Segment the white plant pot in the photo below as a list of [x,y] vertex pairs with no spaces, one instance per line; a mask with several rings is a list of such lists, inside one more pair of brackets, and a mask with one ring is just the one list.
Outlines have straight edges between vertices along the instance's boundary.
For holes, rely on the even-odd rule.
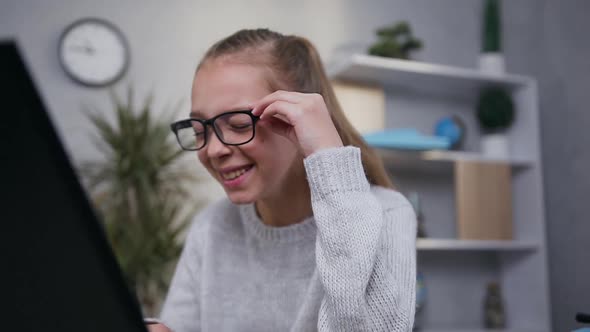
[[488,53],[484,53],[480,54],[478,64],[480,70],[486,73],[497,75],[501,75],[505,73],[505,63],[504,58],[502,53],[496,52],[490,52]]
[[507,135],[502,133],[498,133],[496,134],[486,134],[481,137],[481,146],[482,152],[485,156],[489,157],[498,158],[508,158],[510,154],[509,150],[509,146],[508,139]]

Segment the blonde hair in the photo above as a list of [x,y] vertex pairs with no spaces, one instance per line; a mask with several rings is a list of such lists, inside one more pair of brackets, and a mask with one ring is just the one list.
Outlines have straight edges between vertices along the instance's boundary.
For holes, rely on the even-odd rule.
[[197,72],[207,61],[226,58],[237,61],[254,65],[262,65],[269,69],[269,83],[271,90],[293,90],[306,93],[317,93],[322,95],[329,111],[333,122],[345,146],[350,145],[360,148],[362,161],[366,176],[370,183],[384,187],[393,188],[392,182],[387,174],[380,158],[366,143],[348,120],[336,98],[334,91],[325,71],[318,52],[311,42],[304,38],[297,36],[288,36],[266,29],[245,29],[237,32],[216,43],[207,51],[198,67]]

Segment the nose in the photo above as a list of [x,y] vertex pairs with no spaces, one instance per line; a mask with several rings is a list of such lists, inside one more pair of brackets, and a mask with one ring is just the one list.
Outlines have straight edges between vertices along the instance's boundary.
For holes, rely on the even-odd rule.
[[207,154],[209,158],[219,158],[229,154],[231,151],[230,147],[221,142],[215,133],[214,133],[212,129],[209,133],[209,135],[205,149],[207,150]]

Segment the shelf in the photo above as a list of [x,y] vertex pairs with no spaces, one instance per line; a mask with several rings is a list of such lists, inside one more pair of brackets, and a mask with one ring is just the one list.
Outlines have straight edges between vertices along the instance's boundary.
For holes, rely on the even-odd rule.
[[[484,332],[495,331],[482,329],[476,316],[481,314],[480,297],[485,284],[491,280],[501,281],[510,327],[496,332],[550,332],[550,318],[546,256],[543,186],[539,148],[539,97],[534,77],[509,74],[490,74],[471,68],[465,68],[357,54],[349,55],[330,61],[327,67],[330,78],[337,81],[381,86],[379,93],[384,95],[383,127],[415,128],[430,133],[433,124],[440,116],[460,113],[465,116],[466,127],[476,133],[477,120],[474,113],[474,106],[481,90],[490,87],[499,87],[512,94],[514,104],[519,114],[509,134],[513,150],[518,152],[506,158],[490,158],[478,152],[480,136],[471,136],[465,145],[471,151],[439,150],[410,150],[390,148],[385,145],[375,149],[384,162],[388,173],[399,188],[420,192],[428,216],[436,216],[439,223],[428,234],[449,237],[418,239],[416,245],[421,271],[427,275],[428,309],[422,312],[422,322],[431,322],[422,326],[421,332]],[[507,165],[512,175],[510,186],[511,190],[514,240],[460,240],[453,238],[456,227],[456,193],[455,170],[458,160]],[[352,110],[365,117],[371,116],[370,108],[353,105]]]
[[359,54],[355,54],[341,61],[332,63],[328,68],[328,73],[331,78],[340,80],[370,83],[379,83],[385,86],[394,87],[399,91],[410,91],[431,93],[448,97],[459,97],[471,99],[475,98],[481,89],[485,87],[496,86],[502,87],[512,90],[525,86],[531,82],[530,78],[523,76],[511,74],[497,75],[485,73],[475,69],[456,67],[406,60],[395,59]]
[[497,158],[491,158],[475,152],[453,151],[440,150],[418,151],[412,151],[391,149],[379,148],[374,148],[383,159],[386,165],[393,169],[400,170],[431,171],[441,171],[445,172],[452,171],[455,162],[460,161],[470,161],[486,163],[494,163],[507,164],[512,166],[513,170],[520,170],[532,167],[534,162],[524,158],[511,158],[507,159]]
[[538,245],[530,242],[505,240],[468,240],[446,239],[441,239],[426,238],[422,239],[417,239],[417,249],[420,251],[530,251],[538,249]]
[[490,163],[498,163],[509,164],[515,167],[528,167],[532,166],[533,162],[523,158],[504,158],[490,157],[477,153],[457,151],[450,151],[432,150],[421,153],[422,159],[432,161],[447,161],[451,162],[460,161],[470,161]]

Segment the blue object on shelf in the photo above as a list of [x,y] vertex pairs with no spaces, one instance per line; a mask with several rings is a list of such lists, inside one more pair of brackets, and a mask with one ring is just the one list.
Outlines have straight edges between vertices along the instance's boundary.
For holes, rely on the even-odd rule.
[[447,137],[427,136],[420,133],[415,129],[409,128],[404,128],[400,129],[394,129],[370,133],[363,135],[363,137],[371,147],[413,150],[449,149],[451,145],[450,139]]
[[465,135],[465,126],[462,120],[457,116],[452,116],[444,117],[439,120],[435,125],[434,129],[434,133],[436,136],[449,138],[451,144],[451,148],[460,148]]

